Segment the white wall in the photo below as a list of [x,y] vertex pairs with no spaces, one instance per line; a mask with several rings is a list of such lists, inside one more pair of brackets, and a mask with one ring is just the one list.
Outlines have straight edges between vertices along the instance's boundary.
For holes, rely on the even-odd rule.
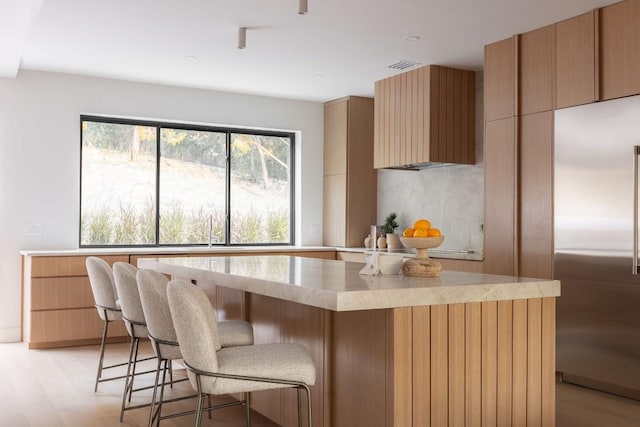
[[[21,72],[16,79],[0,79],[0,342],[20,341],[21,285],[21,259],[18,251],[25,249],[74,249],[78,247],[79,190],[80,114],[85,113],[226,125],[299,131],[302,137],[297,140],[296,166],[297,244],[314,245],[322,243],[322,173],[323,143],[323,104],[317,103],[120,81],[64,74],[37,72]],[[25,228],[27,224],[41,224],[41,236],[27,236]]]

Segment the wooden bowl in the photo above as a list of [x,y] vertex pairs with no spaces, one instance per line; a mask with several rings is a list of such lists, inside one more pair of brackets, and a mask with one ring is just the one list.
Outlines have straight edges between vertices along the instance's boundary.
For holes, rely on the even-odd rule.
[[401,241],[405,247],[416,249],[416,258],[407,260],[402,266],[403,272],[406,276],[431,277],[439,277],[442,268],[440,263],[429,258],[428,253],[428,249],[440,246],[444,239],[443,235],[438,237],[400,237]]

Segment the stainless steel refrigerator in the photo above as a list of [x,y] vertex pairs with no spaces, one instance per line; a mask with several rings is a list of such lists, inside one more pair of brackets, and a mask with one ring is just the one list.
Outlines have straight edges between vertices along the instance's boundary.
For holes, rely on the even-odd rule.
[[555,114],[554,225],[555,254],[554,259],[554,277],[561,280],[562,294],[557,303],[557,369],[566,381],[640,400],[640,277],[638,273],[638,158],[640,150],[640,96],[636,96],[559,110]]

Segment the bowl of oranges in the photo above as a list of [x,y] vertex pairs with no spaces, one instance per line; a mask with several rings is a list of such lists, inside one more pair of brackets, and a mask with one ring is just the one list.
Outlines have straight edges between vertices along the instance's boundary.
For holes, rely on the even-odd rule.
[[431,227],[431,222],[426,219],[418,219],[413,225],[413,227],[405,228],[400,239],[403,245],[408,248],[416,248],[416,258],[428,258],[428,249],[437,247],[441,245],[444,239],[439,229],[437,228]]

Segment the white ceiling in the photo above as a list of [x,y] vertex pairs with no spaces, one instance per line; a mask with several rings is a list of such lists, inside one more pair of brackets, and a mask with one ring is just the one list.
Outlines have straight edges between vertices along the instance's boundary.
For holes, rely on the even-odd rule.
[[[401,60],[481,70],[484,45],[583,13],[617,0],[308,0],[308,15],[297,14],[299,0],[0,0],[0,77],[15,78],[20,70],[43,70],[114,78],[126,80],[320,101],[325,101],[348,95],[373,96],[374,81],[402,72],[387,67]],[[246,50],[237,49],[237,27],[247,27]],[[420,36],[419,41],[406,41],[406,36]]]

